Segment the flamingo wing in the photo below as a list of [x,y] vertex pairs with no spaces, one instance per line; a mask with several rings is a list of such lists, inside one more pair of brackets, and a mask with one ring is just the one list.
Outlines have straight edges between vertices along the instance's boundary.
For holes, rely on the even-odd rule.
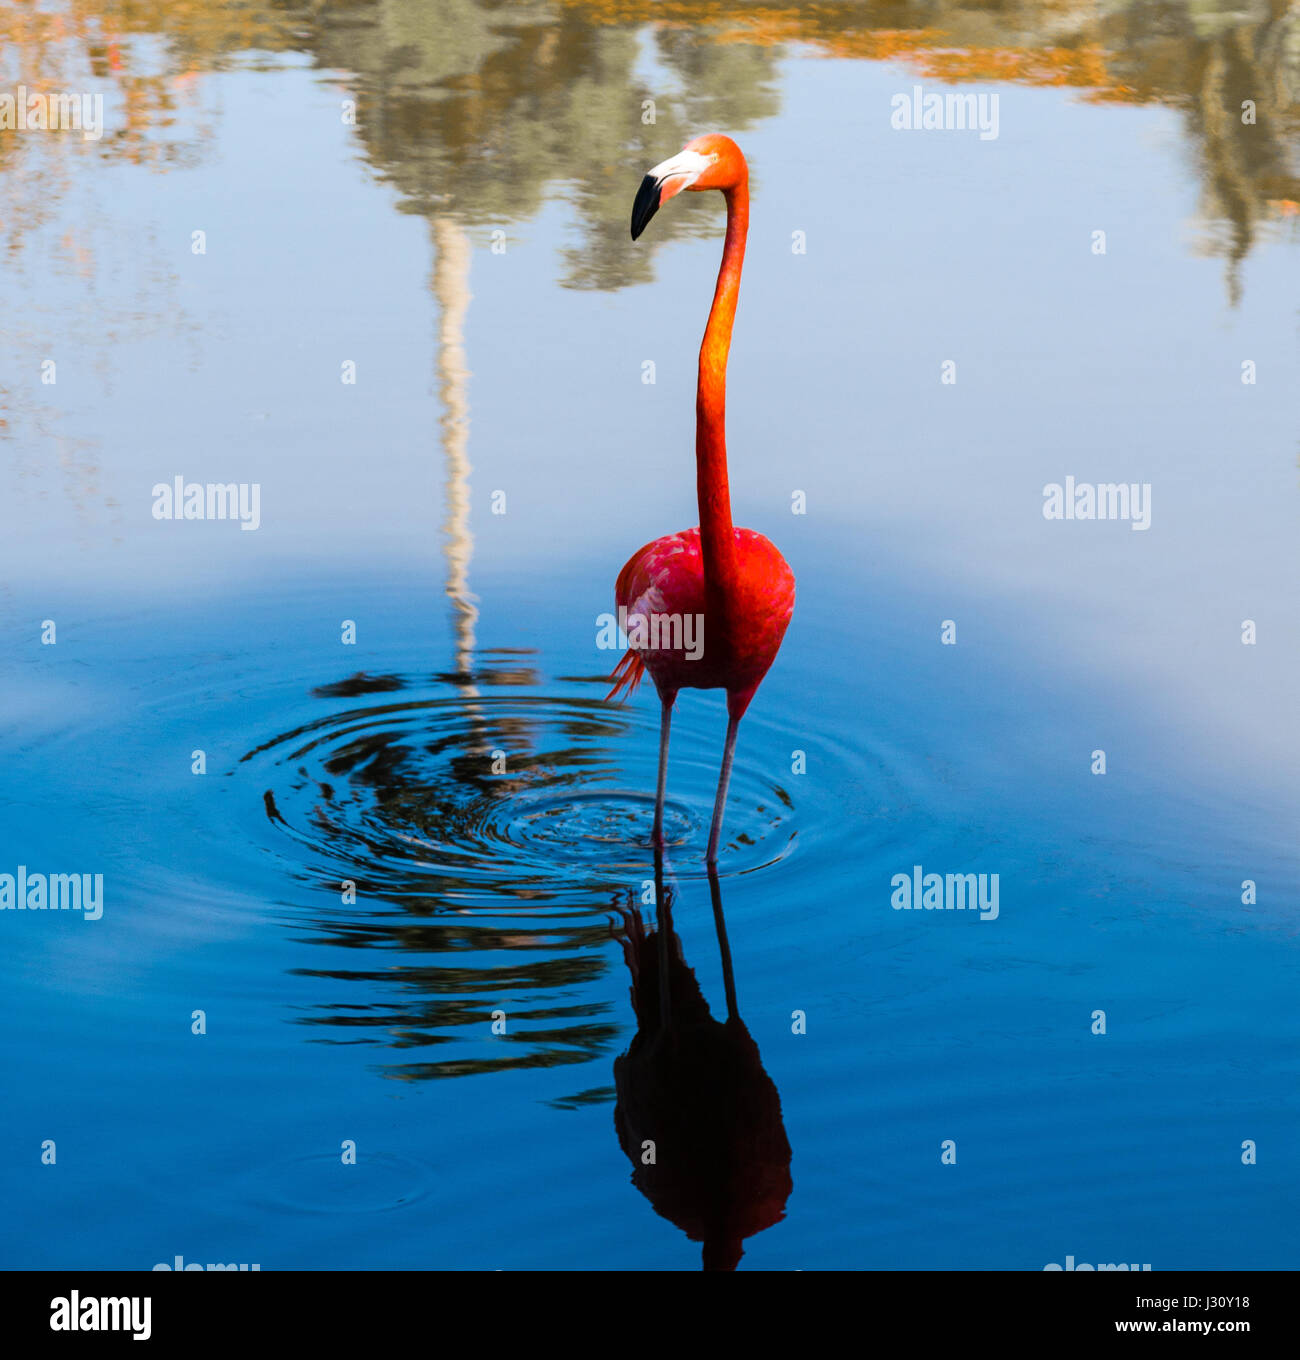
[[[704,582],[699,530],[694,528],[663,536],[645,545],[630,557],[618,575],[615,590],[616,603],[630,622],[634,617],[670,614],[702,614],[704,607]],[[634,693],[647,668],[646,655],[629,648],[613,674],[614,686],[607,698]]]

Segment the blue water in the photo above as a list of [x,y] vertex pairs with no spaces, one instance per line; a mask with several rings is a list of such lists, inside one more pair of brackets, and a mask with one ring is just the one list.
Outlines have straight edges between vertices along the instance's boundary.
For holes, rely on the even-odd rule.
[[[5,284],[14,380],[5,435],[0,869],[103,874],[104,917],[1,911],[3,1266],[146,1269],[176,1257],[287,1268],[699,1269],[702,1248],[634,1180],[614,1111],[655,1107],[650,1086],[620,1098],[614,1064],[636,1037],[624,912],[654,924],[651,822],[658,716],[652,693],[605,704],[613,656],[594,645],[618,566],[645,539],[692,523],[691,364],[718,254],[717,215],[691,204],[691,234],[653,244],[652,274],[575,288],[566,256],[587,208],[561,185],[513,217],[416,215],[338,127],[335,79],[293,55],[259,55],[205,72],[193,146],[206,107],[219,153],[168,170],[76,160],[74,181],[107,218],[90,234],[101,273],[52,268],[76,204],[59,204]],[[1038,1269],[1069,1256],[1171,1269],[1296,1266],[1297,723],[1294,237],[1275,232],[1246,256],[1233,298],[1221,258],[1185,240],[1200,189],[1168,108],[1092,106],[1063,90],[1004,85],[999,141],[889,131],[889,96],[915,79],[907,68],[788,49],[764,67],[742,141],[756,169],[754,224],[728,390],[736,515],[778,542],[798,577],[798,606],[781,654],[742,726],[718,882],[742,1038],[700,1022],[656,1108],[663,1126],[707,1138],[731,1108],[791,1153],[778,1219],[746,1238],[741,1268]],[[675,718],[663,873],[681,959],[719,1023],[728,992],[703,855],[725,720],[720,695],[685,691]],[[262,526],[154,521],[151,486],[174,477],[261,483]],[[1152,527],[1044,520],[1042,486],[1065,477],[1152,483]],[[998,875],[998,914],[894,910],[892,879],[924,872]],[[690,1062],[715,1042],[731,1064],[691,1087]],[[46,350],[60,355],[59,384],[34,385]]]

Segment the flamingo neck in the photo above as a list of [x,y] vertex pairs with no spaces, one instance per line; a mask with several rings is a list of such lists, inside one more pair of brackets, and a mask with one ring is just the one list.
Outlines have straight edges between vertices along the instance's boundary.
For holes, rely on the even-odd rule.
[[725,434],[725,404],[726,370],[742,269],[749,217],[748,174],[726,192],[727,227],[723,254],[712,305],[699,356],[696,442],[698,503],[707,606],[717,621],[729,588],[736,581],[737,563],[730,503]]

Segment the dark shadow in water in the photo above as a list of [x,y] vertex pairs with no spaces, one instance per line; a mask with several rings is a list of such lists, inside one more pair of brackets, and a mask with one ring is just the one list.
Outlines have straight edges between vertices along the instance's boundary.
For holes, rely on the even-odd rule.
[[[635,835],[649,824],[650,795],[612,788],[617,747],[626,744],[627,715],[595,698],[550,699],[519,692],[538,679],[530,667],[488,654],[470,673],[475,697],[464,698],[465,674],[425,677],[354,675],[315,691],[320,699],[351,703],[258,746],[240,764],[256,762],[271,851],[282,858],[290,879],[312,894],[313,909],[292,921],[302,942],[332,946],[329,964],[292,970],[324,984],[319,1000],[298,1010],[297,1022],[315,1029],[318,1042],[364,1045],[422,1055],[420,1060],[382,1065],[384,1076],[408,1081],[584,1063],[607,1053],[620,1034],[604,978],[610,966],[606,914],[611,896],[630,876],[616,861],[644,862]],[[510,1017],[505,1034],[492,1034],[492,1014],[503,1007]],[[586,867],[590,878],[576,887],[574,873]],[[508,770],[495,763],[508,752]]]
[[727,1020],[714,1019],[671,923],[671,894],[664,889],[661,855],[656,857],[657,928],[647,932],[635,903],[624,909],[621,939],[632,980],[631,996],[638,1027],[629,1049],[613,1064],[617,1098],[614,1120],[621,1147],[633,1165],[633,1182],[659,1215],[679,1226],[691,1241],[701,1242],[704,1270],[734,1270],[743,1254],[743,1241],[782,1220],[792,1187],[791,1150],[784,1128],[779,1093],[763,1067],[759,1050],[739,1014],[718,876],[712,872],[709,879],[726,994]]
[[[608,1061],[623,1031],[611,989],[608,914],[611,901],[645,879],[653,808],[653,712],[606,703],[607,676],[572,677],[561,694],[536,692],[543,680],[526,654],[479,650],[468,668],[434,674],[356,673],[317,686],[312,693],[321,710],[247,752],[233,770],[255,848],[283,874],[282,923],[311,951],[291,975],[318,983],[293,1008],[314,1043],[368,1047],[386,1078],[416,1081]],[[794,837],[791,799],[747,749],[735,763],[723,872],[750,872],[787,851]],[[669,849],[697,864],[711,807],[712,781],[673,791],[664,816]],[[609,1099],[613,1092],[586,1084],[553,1095],[561,1109]]]

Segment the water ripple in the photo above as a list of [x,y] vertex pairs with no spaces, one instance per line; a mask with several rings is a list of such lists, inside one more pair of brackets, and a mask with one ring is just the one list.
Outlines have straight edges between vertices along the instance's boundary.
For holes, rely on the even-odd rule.
[[[521,694],[508,686],[500,693],[410,698],[355,707],[315,719],[260,744],[241,759],[258,771],[268,823],[295,843],[278,849],[309,879],[334,885],[344,878],[389,901],[416,897],[460,905],[490,897],[534,898],[572,890],[576,878],[606,897],[649,864],[657,714],[582,697]],[[793,842],[793,802],[787,791],[742,752],[735,765],[727,815],[723,872],[741,873],[785,856]],[[714,744],[683,727],[675,747],[664,833],[668,851],[683,862],[702,859],[711,811],[711,783],[690,766],[708,762]],[[632,751],[643,768],[644,787],[629,789],[622,759]],[[389,695],[405,683],[388,676],[374,678],[376,691]],[[341,692],[330,686],[322,698]]]
[[[651,836],[658,725],[656,706],[606,704],[595,677],[561,679],[551,693],[519,658],[482,658],[472,675],[361,674],[316,687],[306,704],[280,696],[262,715],[295,721],[246,750],[226,773],[261,878],[269,855],[287,880],[281,900],[301,943],[332,946],[289,970],[308,995],[289,1004],[316,1043],[383,1047],[387,1076],[410,1080],[589,1062],[615,1049],[622,1033],[618,994],[605,975],[618,962],[608,926],[611,904],[637,894],[653,871]],[[755,722],[734,766],[722,855],[723,874],[754,873],[788,856],[797,837],[794,799],[776,776],[784,740]],[[675,725],[665,829],[668,858],[676,877],[702,876],[722,727],[722,706],[681,705]]]

